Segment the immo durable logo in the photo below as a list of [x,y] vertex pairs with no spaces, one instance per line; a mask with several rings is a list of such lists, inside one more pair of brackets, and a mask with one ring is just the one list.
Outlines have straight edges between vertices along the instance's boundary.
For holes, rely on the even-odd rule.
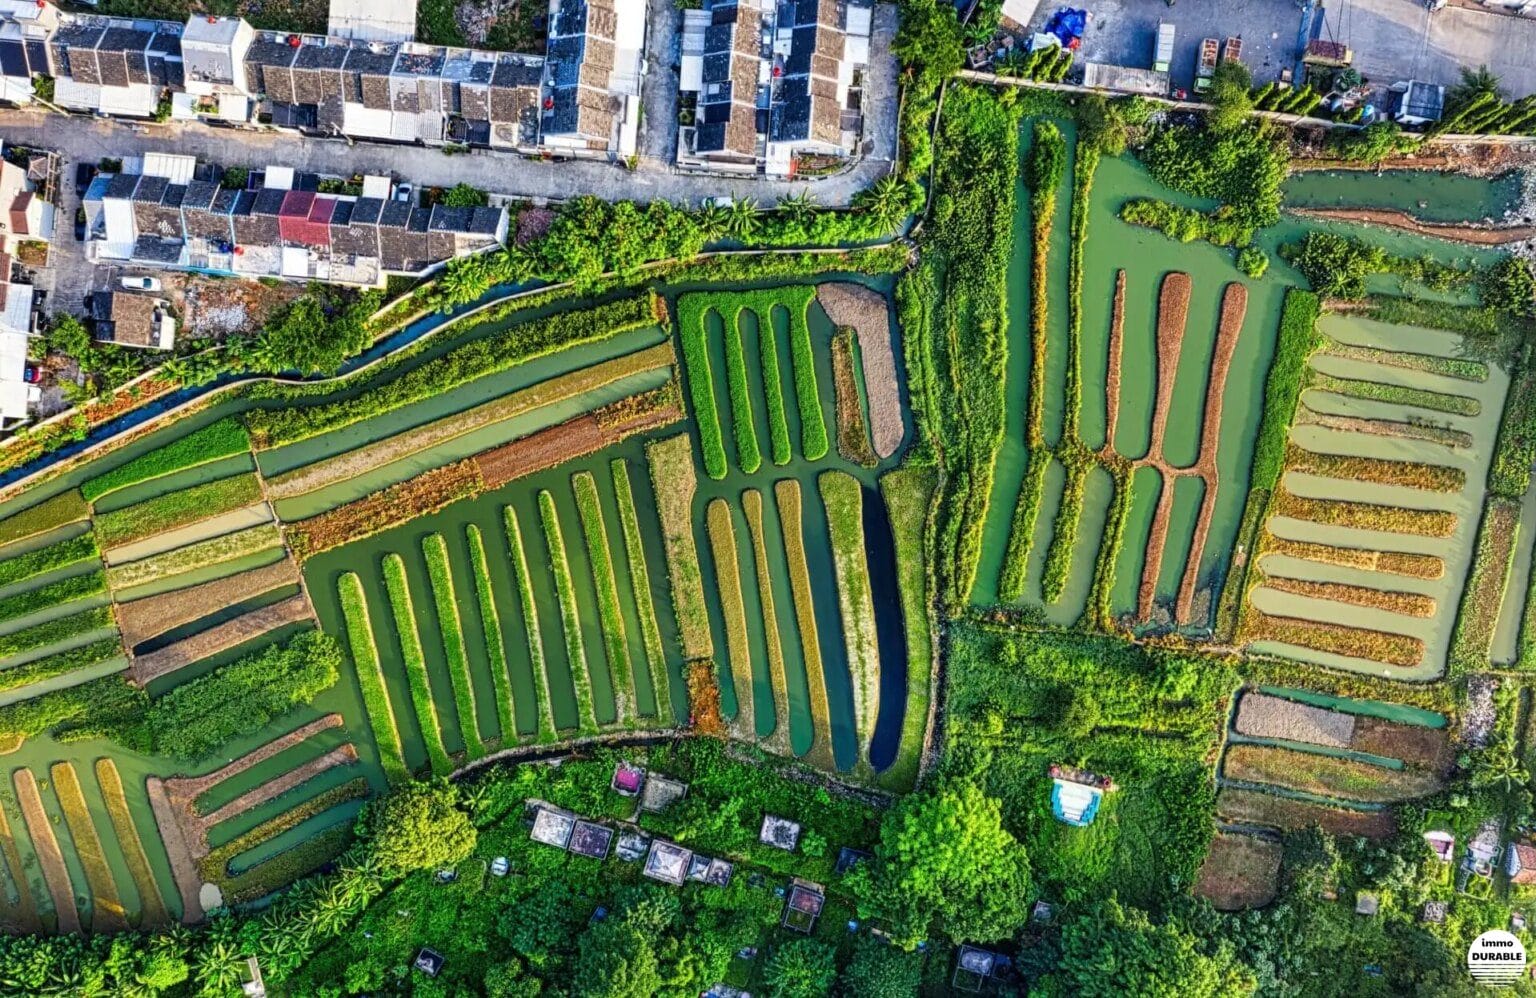
[[1501,930],[1490,930],[1477,937],[1468,949],[1467,962],[1469,972],[1479,984],[1502,986],[1512,984],[1521,978],[1526,966],[1526,953],[1520,940],[1509,932]]

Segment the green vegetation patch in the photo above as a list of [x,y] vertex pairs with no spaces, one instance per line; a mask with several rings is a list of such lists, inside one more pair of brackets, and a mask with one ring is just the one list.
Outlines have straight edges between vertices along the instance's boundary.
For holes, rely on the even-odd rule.
[[1480,403],[1473,398],[1413,387],[1338,377],[1314,371],[1308,377],[1308,388],[1352,398],[1389,403],[1469,417],[1476,417],[1481,411]]
[[54,497],[0,520],[0,546],[29,538],[87,518],[90,513],[89,506],[77,490],[71,489]]
[[23,554],[0,560],[0,586],[7,586],[25,581],[39,575],[98,557],[98,549],[94,538],[87,533],[79,536]]
[[278,547],[282,544],[282,535],[275,524],[262,524],[139,560],[108,568],[108,581],[115,592],[146,584],[201,568],[224,563]]
[[697,488],[690,438],[686,433],[648,443],[646,453],[661,526],[673,602],[684,658],[689,661],[712,658],[713,642],[692,523],[692,502]]
[[0,599],[0,622],[19,618],[52,607],[106,592],[106,576],[100,569],[85,574],[68,577],[33,589]]
[[632,591],[656,705],[656,721],[664,725],[672,719],[665,651],[651,590],[650,575],[627,465],[623,458],[614,458],[610,465],[628,565]]
[[372,630],[369,612],[361,581],[355,572],[346,572],[338,579],[338,593],[351,656],[386,779],[393,785],[409,780],[410,773],[404,759],[399,733]]
[[[504,509],[504,521],[509,541],[509,552],[515,575],[534,686],[538,700],[538,737],[540,741],[549,741],[555,738],[553,707],[550,695],[546,659],[540,632],[539,616],[530,572],[519,522],[513,507],[507,505]],[[688,439],[683,437],[685,448]]]
[[500,616],[495,604],[494,593],[485,547],[479,527],[469,523],[465,529],[482,632],[485,642],[495,695],[498,726],[502,747],[509,747],[517,738],[512,690],[505,647],[503,643]]
[[1371,803],[1389,803],[1425,796],[1439,790],[1441,783],[1433,774],[1413,769],[1390,769],[1356,761],[1272,746],[1242,744],[1230,746],[1221,768],[1228,779],[1278,785],[1316,794]]
[[585,548],[593,576],[600,624],[615,704],[616,720],[621,723],[632,720],[634,709],[634,672],[629,656],[626,629],[620,602],[613,558],[594,476],[586,471],[574,474],[572,482]]
[[86,499],[93,502],[110,492],[135,484],[248,451],[250,447],[250,440],[244,426],[232,416],[220,420],[85,482],[81,491]]
[[244,474],[191,487],[97,516],[94,526],[102,547],[109,548],[122,545],[257,503],[263,498],[256,474]]
[[481,757],[487,752],[479,734],[476,716],[476,704],[471,671],[446,544],[442,535],[434,533],[423,538],[421,546],[427,569],[435,606],[453,698],[468,762]]
[[57,677],[67,675],[99,664],[123,655],[121,643],[116,637],[109,637],[66,651],[60,652],[17,666],[0,670],[0,692],[6,692]]
[[578,730],[584,734],[595,733],[597,725],[589,664],[581,631],[580,614],[559,518],[552,494],[546,490],[541,490],[538,497],[541,523],[550,558],[550,566],[560,610],[568,664],[577,708]]
[[0,637],[0,658],[5,658],[54,645],[78,636],[115,627],[110,607],[98,607],[31,626]]
[[909,790],[916,780],[928,718],[933,657],[933,630],[929,621],[928,575],[925,554],[927,519],[938,477],[932,469],[908,466],[884,475],[879,483],[890,518],[895,547],[896,568],[907,654],[907,698],[896,760],[879,777],[881,784],[895,790]]
[[863,488],[856,478],[843,471],[828,471],[819,476],[818,484],[827,517],[834,572],[836,578],[843,635],[852,687],[855,732],[861,758],[867,759],[868,744],[873,735],[880,702],[880,662],[868,565],[864,544],[863,519]]
[[432,772],[434,776],[446,776],[454,767],[443,746],[442,735],[428,676],[403,560],[398,554],[390,553],[383,560],[384,579],[399,640],[410,696]]

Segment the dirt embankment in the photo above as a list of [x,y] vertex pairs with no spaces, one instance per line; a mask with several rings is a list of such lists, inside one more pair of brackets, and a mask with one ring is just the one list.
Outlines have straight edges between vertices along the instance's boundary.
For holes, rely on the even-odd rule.
[[1496,246],[1536,239],[1536,226],[1494,226],[1471,223],[1451,223],[1427,221],[1401,210],[1377,208],[1297,208],[1290,211],[1297,215],[1328,220],[1366,223],[1461,243],[1480,246]]

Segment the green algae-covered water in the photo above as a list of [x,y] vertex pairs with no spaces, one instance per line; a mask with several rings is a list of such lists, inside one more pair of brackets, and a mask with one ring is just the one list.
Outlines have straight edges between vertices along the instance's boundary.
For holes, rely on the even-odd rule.
[[1409,170],[1308,170],[1295,172],[1286,182],[1283,190],[1286,207],[1307,208],[1380,208],[1404,211],[1425,220],[1439,222],[1475,222],[1503,219],[1505,212],[1518,207],[1521,195],[1522,174],[1513,171],[1489,180],[1456,173]]

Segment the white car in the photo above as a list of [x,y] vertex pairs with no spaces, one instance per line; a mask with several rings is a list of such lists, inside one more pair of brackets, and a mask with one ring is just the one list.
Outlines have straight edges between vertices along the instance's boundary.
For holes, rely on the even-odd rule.
[[160,292],[162,288],[161,280],[146,276],[121,277],[120,282],[121,287],[126,290],[152,292]]

